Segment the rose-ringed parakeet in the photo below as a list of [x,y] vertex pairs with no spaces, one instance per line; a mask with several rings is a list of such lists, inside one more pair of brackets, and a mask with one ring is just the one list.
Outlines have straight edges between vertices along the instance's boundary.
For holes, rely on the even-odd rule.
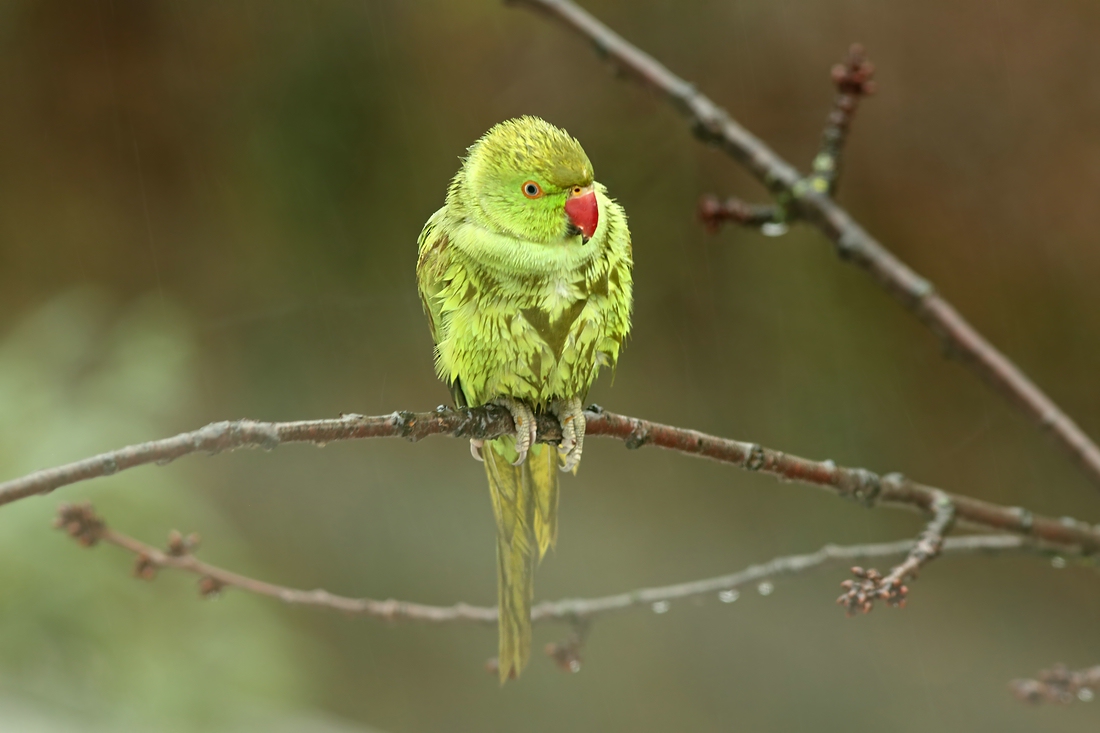
[[[594,179],[592,165],[579,143],[564,131],[534,116],[501,122],[473,144],[448,189],[445,205],[430,218],[419,237],[417,283],[435,344],[436,368],[458,406],[501,405],[511,412],[517,433],[485,443],[470,441],[473,456],[485,464],[497,527],[499,634],[499,674],[502,682],[519,674],[529,657],[531,642],[530,615],[535,565],[557,537],[558,469],[574,472],[582,454],[585,430],[582,403],[601,366],[614,367],[629,328],[632,297],[632,249],[624,211]],[[535,411],[547,411],[561,422],[563,438],[559,446],[535,443]]]

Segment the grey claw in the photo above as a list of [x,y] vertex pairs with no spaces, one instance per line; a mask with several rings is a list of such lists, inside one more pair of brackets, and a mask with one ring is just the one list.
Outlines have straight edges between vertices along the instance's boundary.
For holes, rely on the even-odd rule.
[[552,406],[552,410],[557,417],[562,429],[562,439],[558,448],[559,454],[563,459],[563,463],[560,468],[564,472],[573,471],[579,463],[583,452],[583,443],[586,426],[586,421],[579,399],[558,401]]
[[521,465],[526,459],[530,448],[535,442],[537,435],[537,423],[533,412],[529,406],[522,401],[509,397],[500,397],[496,402],[511,412],[515,428],[515,446],[518,456],[512,465]]
[[530,410],[527,410],[525,415],[515,417],[517,433],[516,438],[516,447],[518,455],[516,461],[512,464],[517,466],[523,464],[527,457],[530,447],[534,444],[536,436],[537,425],[533,415]]
[[566,456],[572,453],[576,445],[576,435],[574,421],[572,416],[565,416],[560,422],[562,433],[562,438],[557,450],[562,456]]
[[516,438],[515,442],[517,453],[517,459],[511,464],[517,466],[522,465],[525,461],[533,441],[528,423],[533,423],[533,420],[529,420],[524,416],[513,415],[516,426]]

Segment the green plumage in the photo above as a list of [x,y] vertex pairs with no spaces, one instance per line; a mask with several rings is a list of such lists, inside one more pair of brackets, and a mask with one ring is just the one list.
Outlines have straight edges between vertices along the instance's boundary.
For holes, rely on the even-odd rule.
[[[577,437],[562,449],[566,467],[574,467],[580,457],[584,425],[580,407],[601,366],[614,367],[630,325],[632,252],[624,211],[593,178],[592,166],[580,145],[564,131],[532,116],[500,123],[473,145],[449,188],[445,205],[429,219],[420,237],[416,279],[435,343],[437,373],[451,388],[456,404],[475,406],[499,400],[511,410],[519,428],[531,409],[552,411]],[[518,438],[507,436],[480,447],[490,485],[498,535],[501,681],[519,674],[530,654],[530,613],[535,565],[557,537],[558,453],[551,445],[532,445],[523,465],[512,465],[525,454],[524,430]],[[582,235],[565,208],[568,200],[594,193],[599,219],[589,239]]]

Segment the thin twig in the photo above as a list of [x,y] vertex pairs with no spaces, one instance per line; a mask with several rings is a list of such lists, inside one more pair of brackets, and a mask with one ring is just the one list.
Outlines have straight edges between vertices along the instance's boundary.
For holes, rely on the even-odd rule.
[[713,195],[707,194],[701,200],[696,214],[709,232],[716,233],[724,222],[731,222],[745,227],[762,229],[768,226],[785,226],[786,214],[782,208],[773,204],[752,204],[736,197],[728,197],[724,201]]
[[[150,581],[162,567],[198,574],[200,596],[211,596],[229,587],[280,600],[288,604],[325,608],[345,613],[391,621],[401,620],[432,623],[465,622],[492,624],[497,620],[497,608],[460,603],[449,606],[434,606],[403,601],[344,597],[321,590],[299,590],[251,578],[199,560],[193,554],[195,542],[181,541],[179,533],[172,533],[167,552],[110,528],[88,503],[60,505],[55,524],[87,548],[103,542],[122,548],[135,556],[134,575]],[[797,574],[831,563],[901,555],[912,552],[917,543],[906,540],[897,542],[847,546],[827,545],[815,553],[782,557],[727,575],[678,584],[640,589],[603,597],[540,602],[532,608],[532,622],[565,622],[576,625],[596,616],[641,607],[667,611],[669,602],[716,593],[723,602],[736,601],[735,589],[779,576]],[[1012,535],[972,535],[946,539],[941,552],[952,554],[992,553],[1040,550],[1034,542]],[[578,631],[578,643],[583,640],[583,631]]]
[[1044,703],[1054,703],[1067,704],[1076,701],[1092,701],[1100,687],[1100,665],[1080,670],[1070,671],[1063,665],[1057,665],[1053,668],[1041,671],[1038,679],[1019,679],[1009,682],[1010,690],[1017,699],[1034,704]]
[[831,196],[835,195],[839,180],[842,153],[852,121],[862,98],[875,92],[875,84],[873,80],[874,66],[867,60],[863,47],[858,44],[852,44],[845,61],[834,66],[831,73],[837,92],[823,132],[820,150],[812,165],[813,175],[821,180],[824,191]]
[[904,607],[908,594],[907,580],[915,578],[922,567],[941,554],[946,534],[955,520],[955,507],[950,498],[943,492],[938,492],[933,505],[934,515],[920,535],[904,561],[893,568],[885,577],[874,569],[866,569],[856,566],[851,569],[857,580],[848,580],[841,583],[845,591],[837,600],[838,604],[845,606],[849,616],[859,613],[870,613],[876,600],[881,600],[894,607]]
[[[593,405],[586,411],[587,435],[619,438],[632,450],[648,444],[793,481],[813,485],[869,506],[886,505],[933,514],[937,498],[944,494],[955,507],[957,520],[970,525],[1032,537],[1053,547],[1073,552],[1093,553],[1100,550],[1100,530],[1070,517],[1056,519],[1035,514],[1023,508],[1003,506],[925,486],[894,472],[883,476],[862,468],[846,468],[829,461],[815,461],[749,443],[708,435],[704,433],[611,413]],[[199,452],[216,453],[243,448],[261,447],[268,450],[289,443],[324,445],[335,441],[400,436],[413,441],[432,435],[489,439],[514,431],[508,411],[495,405],[475,408],[448,409],[443,407],[424,413],[398,412],[383,416],[346,415],[336,419],[272,423],[247,420],[217,423],[170,438],[138,444],[54,468],[43,470],[0,484],[0,505],[64,486],[145,464],[163,465],[185,455]],[[559,442],[560,426],[554,417],[539,415],[538,420],[538,441]]]
[[947,353],[953,354],[1050,434],[1070,453],[1094,483],[1100,484],[1100,448],[1041,390],[1022,371],[969,324],[928,282],[899,260],[852,219],[830,196],[810,184],[797,170],[729,116],[727,112],[646,53],[628,42],[571,0],[505,0],[510,3],[536,9],[558,19],[589,40],[616,69],[665,95],[691,122],[698,138],[723,150],[753,174],[793,215],[811,222],[833,242],[840,256],[867,270],[874,279],[944,341]]

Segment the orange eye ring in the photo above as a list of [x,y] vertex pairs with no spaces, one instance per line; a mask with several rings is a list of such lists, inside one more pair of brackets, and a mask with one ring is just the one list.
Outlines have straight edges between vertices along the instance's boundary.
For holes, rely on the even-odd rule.
[[572,196],[578,196],[582,194],[584,189],[580,186],[574,186],[571,191]]
[[525,196],[530,199],[535,199],[539,198],[543,195],[543,191],[541,187],[537,182],[528,180],[524,183],[521,188],[522,191]]

